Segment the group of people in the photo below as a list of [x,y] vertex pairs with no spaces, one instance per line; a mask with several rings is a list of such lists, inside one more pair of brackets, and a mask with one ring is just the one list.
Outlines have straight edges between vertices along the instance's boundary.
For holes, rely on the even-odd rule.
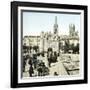
[[[43,57],[45,57],[45,53],[38,53],[34,51],[32,52],[28,52],[28,51],[24,53],[23,54],[23,72],[28,72],[30,77],[37,76],[44,76],[49,75],[49,67],[51,67],[51,63],[53,63],[57,62],[57,58],[58,56],[56,52],[48,51],[47,53],[47,57],[46,55],[48,64],[47,66],[45,62],[44,63],[45,58]],[[56,73],[55,74],[56,76]]]
[[51,63],[56,63],[57,61],[58,54],[55,52],[50,51],[47,53],[48,65],[50,67],[51,67]]
[[[23,72],[29,72],[29,76],[31,77],[36,76],[42,76],[49,75],[49,68],[46,66],[44,61],[43,58],[44,57],[43,53],[39,53],[33,52],[35,53],[25,53],[25,55],[23,55]],[[42,58],[39,58],[40,57]]]

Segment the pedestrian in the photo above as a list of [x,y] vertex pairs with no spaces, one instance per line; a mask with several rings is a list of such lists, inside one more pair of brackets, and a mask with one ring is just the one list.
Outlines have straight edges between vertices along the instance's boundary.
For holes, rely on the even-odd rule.
[[45,62],[42,67],[43,71],[43,76],[49,75],[49,71],[48,67],[45,66]]
[[49,51],[47,56],[48,60],[48,66],[51,67],[52,57],[52,53],[53,52]]
[[54,72],[54,76],[58,76],[58,73],[56,72]]
[[35,54],[34,53],[33,58],[34,69],[36,69],[37,63],[37,54]]
[[32,58],[30,57],[28,62],[30,66],[31,65],[34,64],[32,62]]
[[38,76],[42,76],[42,71],[43,73],[42,66],[38,66],[37,70],[38,72]]
[[43,67],[44,63],[41,59],[41,62],[40,60],[37,68],[38,74],[38,76],[43,76]]
[[29,72],[30,77],[32,77],[32,75],[34,72],[32,65],[30,65]]
[[57,62],[57,54],[58,53],[54,52],[54,62]]

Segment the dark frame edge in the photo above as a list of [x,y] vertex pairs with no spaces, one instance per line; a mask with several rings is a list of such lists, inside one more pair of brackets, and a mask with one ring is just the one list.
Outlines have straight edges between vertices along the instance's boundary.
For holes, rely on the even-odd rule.
[[[17,70],[18,66],[17,68],[17,42],[18,44],[17,39],[18,41],[17,36],[17,25],[19,24],[16,24],[18,19],[17,18],[17,6],[15,2],[11,2],[11,79],[10,77],[11,81],[10,84],[11,88],[16,88],[18,83],[17,82],[18,79],[17,78],[18,75]],[[15,59],[16,59],[16,60],[15,61]]]
[[13,50],[12,46],[13,48],[13,43],[12,38],[13,40],[13,33],[12,35],[13,29],[12,31],[13,26],[12,22],[13,24],[13,5],[11,1],[10,5],[11,9],[11,14],[10,12],[11,16],[11,21],[10,19],[11,25],[11,29],[10,27],[11,31],[11,44],[10,42],[11,48],[10,46],[11,50],[11,74],[10,72],[11,77],[10,78],[11,80],[10,85],[12,89],[14,87],[13,82],[13,64],[12,66],[13,62],[13,58],[12,60],[13,56],[12,51],[13,53],[12,49]]
[[33,87],[42,87],[45,86],[43,87],[48,86],[53,86],[66,85],[70,85],[81,84],[85,84],[87,83],[83,80],[69,80],[71,81],[67,80],[69,81],[54,81],[48,82],[44,82],[30,83],[19,83],[16,88],[20,88]]
[[88,6],[86,5],[82,5],[68,4],[64,4],[60,3],[62,4],[58,3],[53,3],[39,2],[34,2],[20,1],[12,1],[15,5],[20,6],[25,6],[30,7],[28,6],[34,7],[32,6],[39,7],[47,7],[58,8],[62,8],[66,9],[64,8],[68,9],[72,9],[70,8],[77,9],[82,9],[80,10],[86,9],[84,8]]
[[84,9],[84,82],[87,83],[88,83],[88,6],[85,6]]

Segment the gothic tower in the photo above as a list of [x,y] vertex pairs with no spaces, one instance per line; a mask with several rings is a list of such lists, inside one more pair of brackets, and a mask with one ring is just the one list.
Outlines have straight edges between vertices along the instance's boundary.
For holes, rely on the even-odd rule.
[[57,20],[57,16],[55,16],[55,20],[54,29],[54,34],[58,34],[58,27]]
[[69,34],[70,36],[74,36],[75,34],[75,25],[74,24],[70,24],[69,27]]

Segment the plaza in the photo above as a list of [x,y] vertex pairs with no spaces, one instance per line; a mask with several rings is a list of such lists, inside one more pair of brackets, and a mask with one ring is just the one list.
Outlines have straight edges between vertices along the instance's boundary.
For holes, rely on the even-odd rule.
[[[46,64],[44,65],[49,69],[49,73],[48,71],[49,75],[48,73],[47,76],[56,76],[56,75],[53,74],[56,72],[58,77],[59,76],[64,75],[62,76],[69,75],[79,75],[80,68],[79,63],[79,58],[80,58],[78,54],[74,55],[76,54],[71,55],[73,54],[62,54],[62,55],[58,57],[57,62],[53,63],[51,63],[51,67],[48,66],[48,61],[46,56],[45,54],[44,58],[42,57],[38,57],[42,59],[40,60],[44,60],[42,61]],[[26,69],[23,73],[23,77],[30,77],[29,74],[29,66],[27,63],[26,68]],[[38,71],[35,69],[33,74],[32,77],[38,76]],[[72,58],[69,58],[70,57]]]

